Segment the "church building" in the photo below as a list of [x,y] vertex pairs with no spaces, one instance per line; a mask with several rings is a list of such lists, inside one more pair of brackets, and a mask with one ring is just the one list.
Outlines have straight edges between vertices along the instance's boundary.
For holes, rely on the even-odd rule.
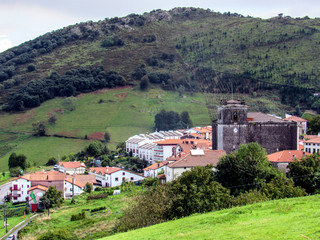
[[298,127],[296,122],[290,121],[285,121],[272,115],[259,112],[247,112],[248,108],[244,101],[236,100],[221,100],[221,105],[218,109],[218,119],[213,122],[212,131],[212,150],[225,150],[228,155],[232,150],[237,150],[240,144],[246,144],[250,142],[257,142],[264,148],[265,148],[268,154],[284,150],[298,150]]

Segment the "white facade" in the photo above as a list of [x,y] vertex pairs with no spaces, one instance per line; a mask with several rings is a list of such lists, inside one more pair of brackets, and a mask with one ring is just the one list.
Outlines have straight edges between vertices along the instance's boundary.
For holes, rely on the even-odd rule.
[[162,165],[162,166],[156,169],[150,169],[144,170],[144,176],[147,177],[154,177],[158,176],[159,173],[163,171],[164,171],[165,167],[165,165]]
[[190,170],[192,169],[187,167],[179,168],[171,168],[167,166],[165,166],[165,170],[166,180],[168,182],[170,182],[174,180],[179,177],[182,173],[188,170]]
[[59,172],[64,172],[70,175],[79,174],[84,174],[86,169],[87,168],[80,166],[82,167],[74,168],[64,168],[63,166],[59,166]]
[[71,198],[73,194],[73,185],[74,187],[74,196],[79,195],[85,191],[79,186],[75,185],[74,185],[70,182],[69,181],[65,181],[64,185],[65,189],[64,194],[64,198]]
[[129,182],[131,182],[140,181],[144,179],[144,177],[140,175],[124,170],[120,170],[107,174],[101,174],[94,171],[93,172],[90,170],[89,174],[91,174],[95,175],[96,181],[101,183],[102,187],[111,187],[120,186],[124,181]]
[[155,143],[146,143],[142,145],[141,145],[139,149],[139,158],[147,161],[151,164],[155,163],[154,162],[154,149],[156,145]]
[[27,191],[31,186],[31,182],[28,180],[22,178],[18,178],[12,181],[11,182],[11,189],[10,187],[11,192],[12,202],[15,203],[21,202],[25,202],[27,197],[28,197],[28,193]]
[[167,158],[172,156],[181,152],[181,147],[178,145],[180,144],[164,145],[159,144],[155,146],[154,153],[154,161],[165,161]]
[[311,142],[311,140],[310,140],[306,142],[304,142],[304,151],[307,152],[311,153],[311,154],[315,153],[319,153],[320,151],[320,143],[315,142]]

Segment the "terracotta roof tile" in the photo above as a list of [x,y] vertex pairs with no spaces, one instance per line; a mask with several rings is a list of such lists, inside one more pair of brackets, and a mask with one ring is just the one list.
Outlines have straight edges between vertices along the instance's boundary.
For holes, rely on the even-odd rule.
[[167,161],[164,161],[160,163],[155,163],[143,169],[145,171],[151,170],[155,170],[162,167],[168,163]]
[[74,169],[77,168],[82,167],[86,168],[85,164],[81,162],[76,162],[77,161],[73,162],[59,162],[59,165],[64,167],[65,168],[70,169],[70,168]]
[[219,161],[219,158],[225,155],[227,153],[223,150],[202,150],[204,151],[204,155],[193,155],[189,153],[184,156],[182,156],[180,160],[174,162],[168,165],[168,167],[175,168],[187,167],[204,166],[211,164],[215,167]]
[[95,184],[96,182],[95,176],[91,174],[87,175],[76,175],[74,176],[70,175],[66,175],[66,181],[73,183],[73,177],[75,180],[75,185],[76,185],[82,188],[87,184],[85,183],[90,183]]
[[178,139],[166,139],[168,140],[159,141],[155,142],[156,144],[161,145],[173,145],[181,143],[182,140]]
[[305,141],[305,143],[320,143],[320,137],[315,137],[317,138],[313,138],[309,140]]
[[109,175],[115,172],[122,170],[121,168],[115,167],[94,167],[89,169],[91,170],[89,171],[99,173],[103,175],[107,174]]
[[290,162],[294,162],[295,158],[299,160],[305,156],[303,155],[311,155],[310,153],[301,151],[299,150],[283,150],[285,151],[281,151],[273,153],[268,155],[268,159],[270,162],[285,163]]
[[306,122],[308,121],[304,119],[296,116],[290,116],[290,117],[283,119],[287,121],[304,122]]
[[39,189],[45,191],[49,190],[48,189],[48,187],[40,185],[35,185],[37,186],[34,186],[28,189],[27,192],[31,191],[35,189]]

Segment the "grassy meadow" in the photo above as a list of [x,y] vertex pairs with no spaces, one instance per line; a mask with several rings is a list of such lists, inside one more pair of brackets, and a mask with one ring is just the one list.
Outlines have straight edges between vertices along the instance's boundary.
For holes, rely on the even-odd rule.
[[[82,239],[96,239],[110,235],[116,221],[122,214],[122,209],[131,202],[132,195],[142,190],[140,186],[135,186],[129,191],[121,191],[121,195],[116,195],[105,198],[92,200],[87,200],[88,194],[82,194],[75,197],[75,204],[71,204],[71,199],[67,199],[60,208],[52,209],[50,211],[50,216],[45,212],[40,216],[38,217],[21,232],[22,239],[27,240],[34,240],[42,234],[50,230],[57,230],[64,229]],[[75,221],[70,221],[72,215],[85,211],[86,219]],[[107,208],[97,211],[91,212],[92,209],[97,209],[103,207]],[[94,192],[90,194],[100,194],[103,192]]]
[[131,239],[205,239],[268,239],[272,240],[279,239],[320,239],[320,210],[320,195],[314,195],[305,197],[270,201],[239,207],[203,214],[198,214],[180,219],[140,229],[103,238],[104,240]]

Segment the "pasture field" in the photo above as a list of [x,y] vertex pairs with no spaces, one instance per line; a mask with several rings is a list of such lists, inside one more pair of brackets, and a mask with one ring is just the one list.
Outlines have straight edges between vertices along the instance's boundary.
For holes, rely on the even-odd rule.
[[297,198],[276,200],[239,207],[203,214],[198,214],[180,219],[140,229],[103,238],[103,240],[132,239],[206,239],[248,239],[253,240],[264,239],[268,240],[283,239],[320,239],[320,230],[319,226],[320,222],[319,218],[320,214],[320,195],[309,196]]

